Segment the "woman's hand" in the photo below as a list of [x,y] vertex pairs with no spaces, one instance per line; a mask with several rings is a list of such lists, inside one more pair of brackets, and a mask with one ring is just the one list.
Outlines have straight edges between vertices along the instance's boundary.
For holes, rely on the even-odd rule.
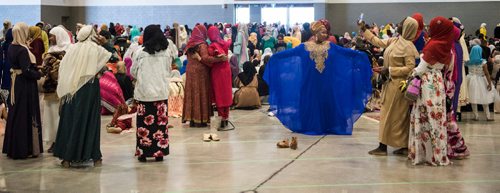
[[107,39],[103,36],[99,35],[95,36],[94,37],[92,40],[99,45],[103,45],[107,43]]
[[228,59],[228,57],[226,55],[222,54],[215,57],[219,58],[221,61],[227,61]]
[[487,86],[487,90],[490,91],[492,90],[492,83],[490,80]]
[[361,32],[365,32],[367,28],[366,29],[366,25],[364,21],[360,21],[362,22],[358,22],[358,26]]

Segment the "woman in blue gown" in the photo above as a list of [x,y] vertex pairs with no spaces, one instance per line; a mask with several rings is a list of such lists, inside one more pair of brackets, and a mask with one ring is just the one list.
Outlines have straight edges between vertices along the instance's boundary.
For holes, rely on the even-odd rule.
[[372,90],[370,79],[372,72],[369,60],[365,53],[340,47],[329,42],[326,27],[320,22],[314,22],[311,27],[315,40],[304,43],[296,48],[273,55],[266,68],[264,78],[270,87],[270,97],[269,102],[277,117],[286,127],[294,132],[310,135],[323,135],[327,134],[346,135],[351,135],[353,125],[363,112]]

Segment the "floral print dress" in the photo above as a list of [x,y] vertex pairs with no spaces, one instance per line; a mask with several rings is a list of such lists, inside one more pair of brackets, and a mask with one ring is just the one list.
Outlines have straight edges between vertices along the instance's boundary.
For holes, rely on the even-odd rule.
[[169,138],[167,125],[168,121],[167,111],[168,111],[167,101],[148,102],[144,102],[138,101],[137,110],[137,138],[136,151],[135,155],[142,157],[163,157],[169,154]]
[[441,166],[448,165],[450,162],[447,153],[447,129],[445,89],[443,77],[441,71],[444,66],[445,65],[437,63],[434,67],[421,75],[421,95],[414,104],[410,118],[409,151],[410,151],[408,156],[414,166],[415,165],[425,163],[435,166]]

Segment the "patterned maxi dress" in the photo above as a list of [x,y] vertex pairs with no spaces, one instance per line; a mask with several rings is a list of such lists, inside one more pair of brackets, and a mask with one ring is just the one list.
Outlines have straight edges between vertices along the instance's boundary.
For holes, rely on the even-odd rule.
[[[450,162],[447,155],[447,130],[446,107],[446,96],[443,77],[441,71],[445,64],[435,63],[433,67],[426,72],[421,77],[421,95],[414,104],[410,118],[409,151],[410,151],[408,156],[414,166],[415,165],[425,163],[435,166],[443,165],[448,165]],[[426,62],[422,60],[421,63]]]

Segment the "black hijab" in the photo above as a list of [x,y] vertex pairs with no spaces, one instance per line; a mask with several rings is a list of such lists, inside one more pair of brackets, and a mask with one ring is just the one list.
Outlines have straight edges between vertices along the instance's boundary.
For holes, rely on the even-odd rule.
[[144,32],[143,41],[144,51],[150,54],[155,54],[155,53],[160,51],[165,50],[168,48],[169,43],[167,39],[164,35],[159,25],[150,25],[145,28]]
[[116,36],[116,31],[114,23],[111,22],[109,26],[109,32],[112,34],[110,35]]
[[246,86],[252,82],[256,73],[257,73],[255,67],[251,62],[248,61],[243,64],[243,72],[238,75],[238,77],[243,84],[245,86]]

